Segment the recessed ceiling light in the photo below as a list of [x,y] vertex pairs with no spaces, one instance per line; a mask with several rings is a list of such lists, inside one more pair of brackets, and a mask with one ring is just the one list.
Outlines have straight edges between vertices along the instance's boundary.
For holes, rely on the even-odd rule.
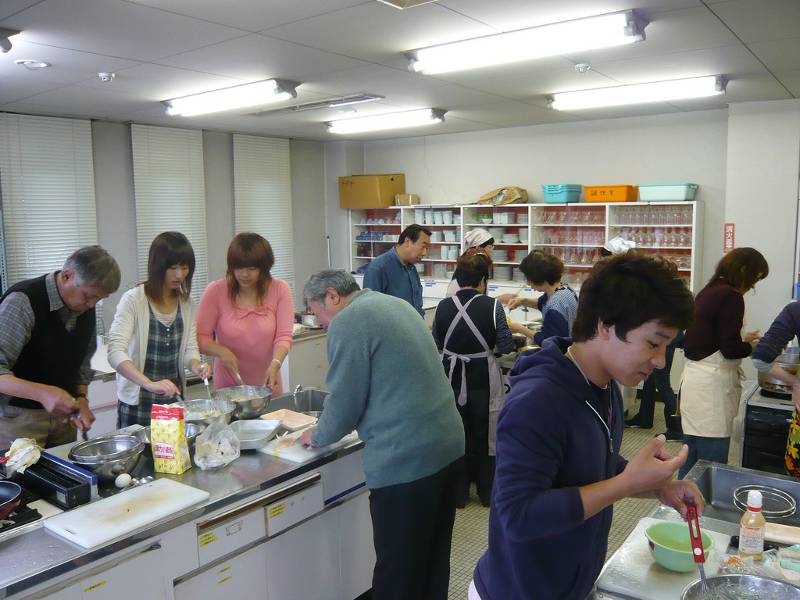
[[116,73],[112,72],[99,72],[97,75],[100,81],[106,83],[113,82],[116,77]]
[[33,59],[18,59],[13,62],[16,64],[24,67],[27,69],[32,71],[46,68],[51,66],[51,64],[46,62]]

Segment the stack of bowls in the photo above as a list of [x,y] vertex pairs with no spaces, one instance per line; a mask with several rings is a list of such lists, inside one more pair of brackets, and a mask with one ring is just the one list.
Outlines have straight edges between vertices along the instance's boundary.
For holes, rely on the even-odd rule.
[[492,253],[492,258],[494,262],[505,262],[508,258],[508,254],[506,249],[495,249]]
[[503,243],[509,243],[513,244],[519,242],[519,236],[517,233],[513,233],[509,232],[510,233],[505,233],[502,238]]

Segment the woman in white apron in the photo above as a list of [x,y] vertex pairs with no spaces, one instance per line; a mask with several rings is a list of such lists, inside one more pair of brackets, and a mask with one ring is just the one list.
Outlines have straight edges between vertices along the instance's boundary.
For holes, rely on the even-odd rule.
[[455,276],[460,288],[456,294],[441,301],[437,307],[432,330],[437,346],[442,353],[443,366],[453,388],[456,403],[463,422],[466,436],[466,454],[468,471],[460,487],[459,505],[463,506],[468,498],[470,481],[475,481],[479,497],[484,507],[489,505],[494,472],[495,441],[497,418],[503,403],[504,389],[500,368],[495,359],[495,346],[500,354],[511,352],[514,348],[504,310],[498,301],[485,295],[489,263],[483,254],[475,254],[459,258]]
[[760,336],[757,331],[741,334],[744,321],[744,294],[769,274],[768,264],[761,253],[752,248],[736,248],[724,256],[719,262],[712,278],[696,297],[694,323],[687,329],[684,347],[687,362],[684,369],[679,398],[684,441],[689,447],[688,459],[679,472],[679,477],[683,478],[697,460],[727,463],[733,420],[737,415],[740,403],[742,372],[740,365],[741,359],[750,355]]

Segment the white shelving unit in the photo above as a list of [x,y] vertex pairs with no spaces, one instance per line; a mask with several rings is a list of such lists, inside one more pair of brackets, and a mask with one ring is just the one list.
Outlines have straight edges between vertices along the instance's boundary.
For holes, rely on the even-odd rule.
[[565,263],[564,281],[577,288],[588,275],[592,267],[600,258],[600,249],[607,240],[619,236],[633,240],[641,251],[664,256],[676,263],[691,290],[695,290],[702,243],[702,205],[695,201],[685,202],[628,202],[620,203],[514,204],[502,206],[462,205],[424,205],[350,211],[352,270],[357,271],[374,257],[391,248],[402,229],[413,223],[424,225],[433,232],[429,255],[418,268],[422,279],[429,285],[449,282],[458,256],[463,252],[463,236],[471,230],[480,227],[488,230],[494,236],[494,277],[489,293],[497,293],[526,287],[524,276],[518,269],[519,263],[534,247],[555,254]]

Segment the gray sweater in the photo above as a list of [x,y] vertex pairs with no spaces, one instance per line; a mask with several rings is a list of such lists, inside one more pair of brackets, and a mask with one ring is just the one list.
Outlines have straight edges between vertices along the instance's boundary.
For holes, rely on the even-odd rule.
[[364,289],[354,295],[347,306],[331,321],[327,337],[327,349],[330,366],[326,381],[330,394],[312,438],[315,447],[335,442],[355,428],[365,444],[363,464],[370,489],[414,481],[433,474],[465,454],[465,442],[463,426],[455,404],[452,390],[445,375],[432,336],[414,308],[402,299]]

